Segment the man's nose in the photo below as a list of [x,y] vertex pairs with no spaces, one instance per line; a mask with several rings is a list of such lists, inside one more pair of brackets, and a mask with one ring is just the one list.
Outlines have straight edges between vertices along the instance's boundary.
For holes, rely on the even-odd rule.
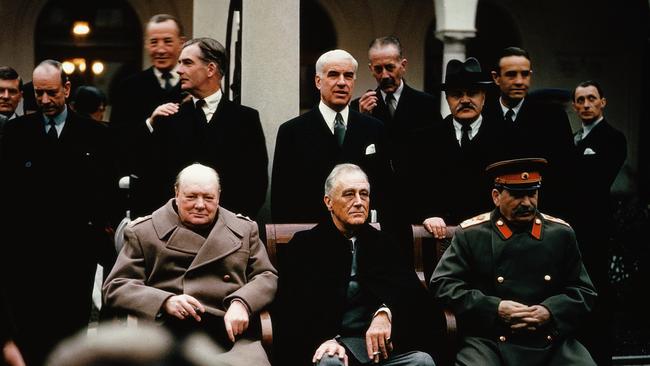
[[9,93],[8,89],[3,89],[5,90],[0,91],[0,97],[5,98],[9,98]]
[[205,206],[205,202],[203,198],[202,197],[198,197],[195,202],[195,206],[198,208],[204,208]]
[[49,97],[47,93],[43,93],[41,97],[41,102],[44,103],[48,103],[49,101]]

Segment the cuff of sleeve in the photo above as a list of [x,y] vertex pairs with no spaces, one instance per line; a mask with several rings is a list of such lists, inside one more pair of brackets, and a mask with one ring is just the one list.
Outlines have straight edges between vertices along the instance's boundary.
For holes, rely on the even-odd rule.
[[153,133],[154,130],[152,125],[151,124],[151,118],[147,118],[145,121],[147,127],[150,133]]
[[373,314],[373,318],[377,316],[380,313],[385,313],[388,317],[389,320],[392,324],[392,313],[389,308],[385,305],[383,305]]
[[242,304],[246,309],[249,315],[249,316],[253,314],[252,313],[251,309],[248,305],[243,299],[236,297],[231,300],[230,303],[231,304],[236,301]]

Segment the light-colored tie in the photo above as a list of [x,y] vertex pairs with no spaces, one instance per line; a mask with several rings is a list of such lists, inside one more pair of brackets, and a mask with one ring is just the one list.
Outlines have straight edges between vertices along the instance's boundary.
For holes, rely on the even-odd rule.
[[392,118],[394,116],[396,108],[395,103],[396,101],[394,95],[391,93],[387,93],[385,100],[387,107]]

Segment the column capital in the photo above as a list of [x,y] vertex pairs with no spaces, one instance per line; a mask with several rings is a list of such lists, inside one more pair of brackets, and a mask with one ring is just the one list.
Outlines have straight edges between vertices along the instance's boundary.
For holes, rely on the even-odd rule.
[[434,33],[436,37],[445,43],[449,43],[462,42],[469,38],[474,38],[476,35],[476,30],[438,30]]

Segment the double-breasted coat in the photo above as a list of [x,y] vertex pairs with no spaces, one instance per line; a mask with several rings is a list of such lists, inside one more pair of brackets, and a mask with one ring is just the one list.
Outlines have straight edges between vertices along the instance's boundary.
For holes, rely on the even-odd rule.
[[[258,236],[257,224],[247,218],[219,207],[216,223],[206,238],[182,226],[171,199],[167,204],[149,216],[134,221],[125,231],[126,241],[114,267],[104,284],[103,295],[106,305],[115,310],[128,313],[144,319],[155,320],[165,300],[171,296],[183,294],[191,295],[204,305],[208,314],[217,317],[223,317],[231,301],[236,298],[244,302],[253,315],[273,301],[277,285],[277,273],[269,261],[265,248]],[[244,366],[251,363],[261,355],[243,355],[239,358]],[[258,344],[257,351],[264,353],[262,346]]]
[[[535,365],[592,365],[593,361],[584,347],[573,338],[576,332],[593,305],[596,293],[587,273],[584,268],[573,230],[560,220],[540,213],[528,229],[519,231],[509,227],[497,209],[491,213],[482,214],[461,224],[452,241],[436,267],[430,285],[437,299],[452,309],[457,317],[461,339],[461,346],[457,359],[458,364]],[[529,305],[539,304],[547,308],[551,315],[551,321],[536,331],[512,332],[508,325],[499,319],[497,310],[501,300],[510,300]],[[497,363],[485,358],[485,354],[495,355],[494,360],[503,360]]]

